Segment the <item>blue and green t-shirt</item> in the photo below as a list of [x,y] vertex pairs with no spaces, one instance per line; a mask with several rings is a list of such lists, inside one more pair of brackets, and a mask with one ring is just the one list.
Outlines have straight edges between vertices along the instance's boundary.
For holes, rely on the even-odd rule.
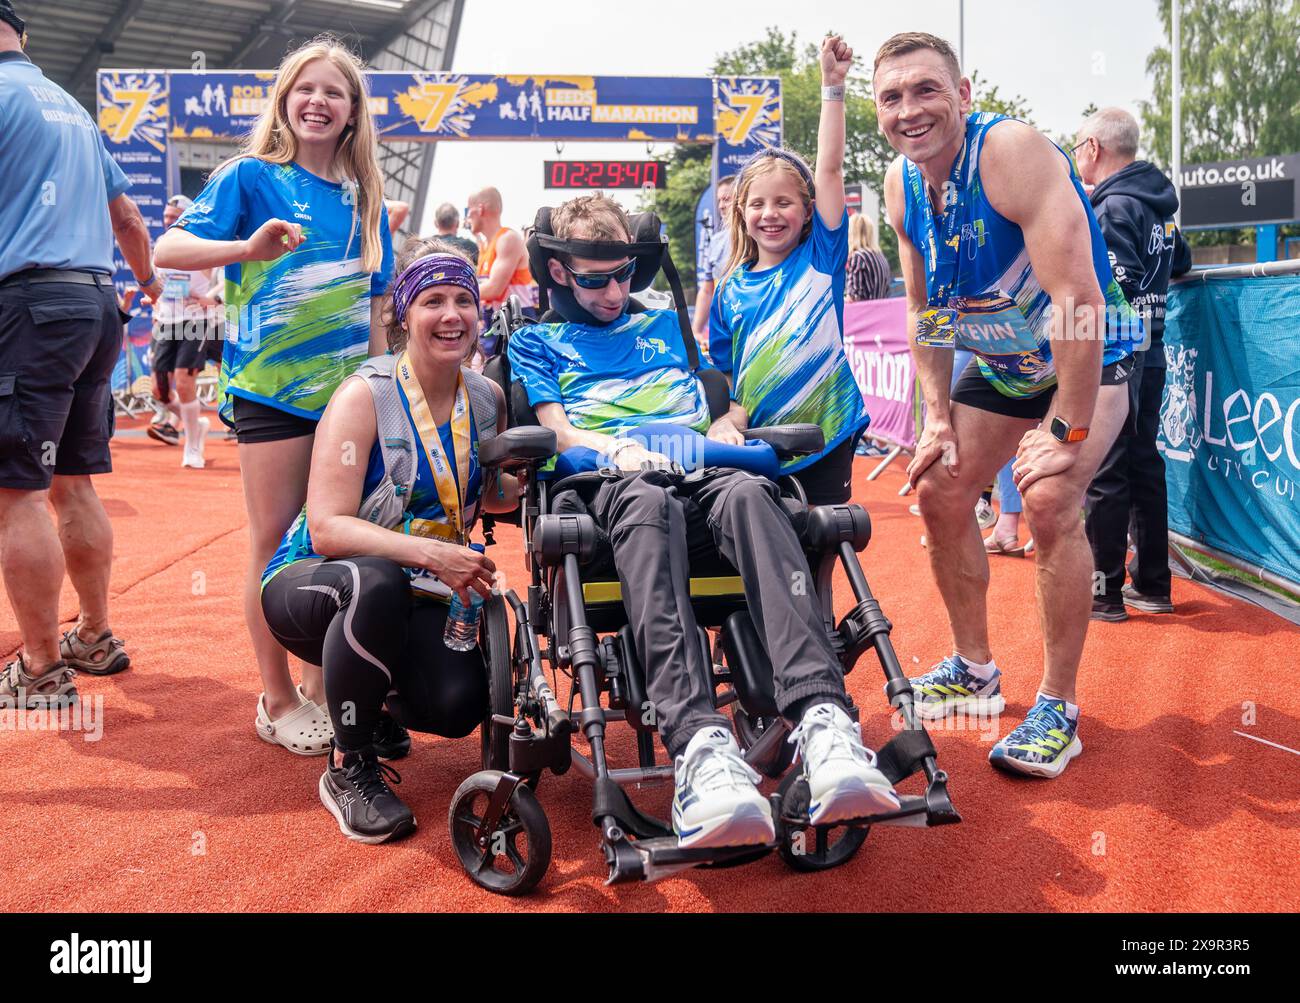
[[212,176],[192,207],[174,224],[202,239],[239,240],[248,238],[269,219],[277,218],[302,225],[304,243],[274,261],[237,263],[225,267],[226,336],[221,377],[222,417],[229,422],[232,394],[308,419],[318,419],[336,387],[368,357],[371,299],[384,293],[393,273],[393,253],[385,209],[380,227],[383,255],[380,270],[372,275],[361,270],[362,218],[348,187],[317,177],[294,163],[277,165],[246,156]]
[[710,317],[709,354],[717,368],[732,375],[735,398],[747,412],[750,427],[797,423],[819,424],[825,436],[823,451],[782,464],[782,472],[790,473],[808,466],[867,427],[869,417],[843,347],[843,311],[848,251],[847,212],[836,229],[829,230],[814,211],[811,232],[780,264],[760,271],[743,264],[726,276],[714,296]]
[[664,422],[688,427],[706,433],[712,421],[702,385],[691,372],[675,310],[650,310],[643,313],[627,314],[607,326],[562,323],[530,325],[512,334],[507,351],[513,379],[522,382],[532,406],[550,402],[561,403],[571,424],[578,429],[617,436],[646,423]]
[[[417,441],[417,469],[406,514],[408,518],[403,531],[418,535],[451,539],[451,526],[439,496],[423,445]],[[322,556],[314,550],[308,528],[307,511],[305,506],[286,532],[262,575],[262,588],[280,571],[292,563]],[[467,488],[464,493],[464,520],[467,527],[472,526],[477,516],[482,484],[482,474],[478,460],[479,433],[471,412],[471,447]],[[361,497],[366,498],[382,481],[385,471],[381,446],[377,440],[371,447]],[[459,486],[459,471],[450,421],[437,426],[443,451],[455,479]],[[408,419],[416,430],[405,391],[398,385],[397,390]]]

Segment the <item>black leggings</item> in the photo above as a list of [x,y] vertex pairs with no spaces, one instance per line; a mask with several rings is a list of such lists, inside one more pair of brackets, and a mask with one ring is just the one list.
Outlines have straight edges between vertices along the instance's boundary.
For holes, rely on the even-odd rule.
[[367,556],[334,560],[315,558],[292,563],[272,578],[262,590],[262,606],[270,631],[287,650],[310,663],[323,665],[325,691],[337,747],[352,752],[369,746],[385,702],[394,718],[409,729],[454,738],[465,737],[480,725],[488,706],[487,678],[480,651],[453,652],[442,643],[448,607],[438,602],[414,599],[404,569],[388,559]]

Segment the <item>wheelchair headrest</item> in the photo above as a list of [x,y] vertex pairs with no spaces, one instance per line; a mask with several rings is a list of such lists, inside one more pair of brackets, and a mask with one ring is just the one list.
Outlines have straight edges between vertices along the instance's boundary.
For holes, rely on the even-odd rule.
[[630,286],[630,293],[641,292],[650,286],[661,267],[666,245],[661,236],[662,226],[658,216],[652,212],[635,213],[630,216],[632,238],[631,242],[598,241],[578,239],[560,239],[555,236],[551,222],[552,207],[541,207],[538,212],[533,226],[527,231],[526,244],[530,270],[541,292],[564,319],[573,322],[597,325],[601,324],[578,304],[569,287],[557,284],[551,276],[548,262],[559,254],[614,261],[632,257],[636,263]]

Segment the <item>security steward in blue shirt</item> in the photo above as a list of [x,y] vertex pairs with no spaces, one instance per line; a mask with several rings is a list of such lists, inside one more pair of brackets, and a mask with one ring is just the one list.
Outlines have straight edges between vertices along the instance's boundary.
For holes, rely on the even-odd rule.
[[[112,281],[112,242],[114,237],[148,301],[162,294],[162,283],[154,276],[148,229],[135,203],[125,194],[130,182],[106,151],[96,123],[71,95],[50,80],[24,55],[26,27],[9,0],[0,1],[0,172],[6,196],[0,201],[0,547],[6,591],[18,623],[23,646],[0,675],[0,702],[31,708],[70,703],[76,696],[76,671],[107,674],[125,669],[130,659],[108,625],[108,597],[113,531],[89,477],[111,471],[112,402],[109,381],[121,348],[122,326]],[[76,627],[59,637],[58,600],[65,568],[81,602]],[[59,523],[57,533],[48,513],[47,499],[54,504]]]

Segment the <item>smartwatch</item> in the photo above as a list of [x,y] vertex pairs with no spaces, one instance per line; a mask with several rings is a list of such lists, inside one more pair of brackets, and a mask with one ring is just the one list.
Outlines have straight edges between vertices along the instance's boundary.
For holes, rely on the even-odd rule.
[[1055,438],[1064,443],[1074,443],[1081,442],[1087,439],[1089,432],[1089,427],[1074,428],[1061,417],[1055,416],[1050,425],[1050,432]]

